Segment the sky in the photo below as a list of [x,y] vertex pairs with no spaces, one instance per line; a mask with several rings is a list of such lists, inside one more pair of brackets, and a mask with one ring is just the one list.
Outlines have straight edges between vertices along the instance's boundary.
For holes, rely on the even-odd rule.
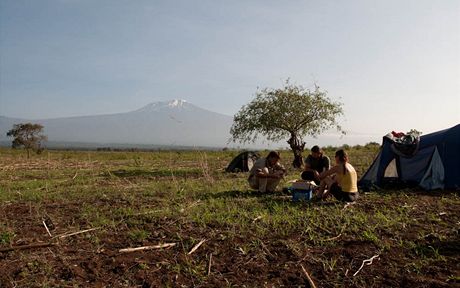
[[0,0],[0,115],[18,118],[37,119],[126,112],[138,109],[152,102],[182,99],[206,109],[231,116],[254,98],[258,88],[281,88],[285,80],[312,89],[315,83],[328,92],[328,96],[343,103],[344,115],[339,121],[348,133],[344,141],[352,137],[359,142],[380,141],[381,136],[391,131],[419,130],[425,134],[460,124],[460,0],[312,1],[250,1],[204,1],[54,0]]

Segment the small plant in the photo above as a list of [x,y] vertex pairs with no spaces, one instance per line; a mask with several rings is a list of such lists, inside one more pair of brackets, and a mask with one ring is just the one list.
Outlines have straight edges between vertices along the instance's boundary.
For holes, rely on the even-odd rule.
[[362,233],[363,238],[372,242],[376,244],[378,244],[379,240],[377,235],[372,231],[367,230]]
[[128,235],[130,239],[131,239],[134,241],[141,242],[145,240],[150,236],[150,232],[149,232],[145,230],[140,229],[136,229],[131,231],[130,231]]
[[12,240],[15,236],[16,235],[12,232],[8,231],[3,231],[5,232],[0,232],[0,243],[3,244],[9,245],[12,241]]
[[439,254],[439,249],[434,247],[430,245],[426,245],[416,244],[412,249],[415,254],[419,256],[423,259],[427,259],[444,260],[443,256]]
[[335,268],[337,264],[337,258],[333,258],[325,260],[321,263],[323,264],[323,269],[326,270],[334,271]]

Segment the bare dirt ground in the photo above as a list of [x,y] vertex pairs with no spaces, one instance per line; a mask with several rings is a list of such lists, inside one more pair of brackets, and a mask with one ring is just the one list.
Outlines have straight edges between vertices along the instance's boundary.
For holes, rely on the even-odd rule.
[[[371,241],[357,240],[350,236],[338,237],[336,247],[318,246],[301,251],[289,247],[289,243],[306,241],[303,235],[290,235],[262,238],[249,232],[228,231],[228,227],[223,227],[219,224],[206,227],[196,226],[184,219],[142,219],[143,227],[154,233],[146,243],[139,242],[138,246],[148,245],[152,242],[165,243],[176,243],[174,247],[128,253],[119,253],[131,240],[127,239],[128,225],[114,229],[97,230],[63,238],[50,238],[37,216],[41,213],[31,206],[23,203],[2,204],[0,215],[9,219],[14,223],[17,241],[11,246],[17,246],[35,243],[53,243],[53,246],[27,249],[0,253],[0,281],[3,287],[58,287],[76,286],[83,287],[215,287],[219,286],[276,287],[308,287],[309,283],[301,268],[302,264],[310,274],[318,287],[459,287],[458,279],[446,280],[453,275],[459,275],[460,245],[458,229],[447,232],[452,234],[448,242],[435,233],[420,238],[417,228],[422,231],[423,222],[419,227],[406,227],[410,232],[405,239],[413,239],[419,246],[443,255],[439,260],[432,262],[429,268],[417,273],[410,272],[411,261],[417,258],[408,256],[405,248],[393,247],[361,270],[359,281],[353,275],[360,267],[363,261],[379,253],[379,248]],[[54,223],[73,223],[85,227],[87,223],[77,223],[81,203],[53,203],[44,203],[40,208],[52,215]],[[437,208],[435,197],[420,195],[414,203],[421,208],[417,213],[424,213],[428,210]],[[459,206],[452,206],[450,210],[443,210],[444,220],[452,227],[458,227],[458,217],[449,217],[459,213]],[[192,239],[209,239],[191,255],[187,255]],[[254,242],[262,244],[249,252],[236,248]],[[115,208],[126,204],[122,202],[111,201],[110,206]],[[344,273],[343,282],[336,282],[336,273]],[[50,232],[56,235],[67,232],[56,228]],[[370,203],[363,203],[359,209],[370,208]],[[383,235],[382,242],[390,239],[393,235]],[[326,266],[322,259],[335,259]],[[98,241],[93,240],[92,233],[98,233]]]

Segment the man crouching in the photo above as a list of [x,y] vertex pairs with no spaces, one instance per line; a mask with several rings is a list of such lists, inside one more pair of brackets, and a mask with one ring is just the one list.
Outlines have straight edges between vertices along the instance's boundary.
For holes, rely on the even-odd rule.
[[251,170],[248,180],[249,184],[251,188],[256,189],[260,192],[264,193],[269,192],[274,192],[281,179],[285,176],[286,170],[283,165],[279,163],[280,159],[280,154],[276,151],[271,151],[265,158],[263,157],[257,160]]

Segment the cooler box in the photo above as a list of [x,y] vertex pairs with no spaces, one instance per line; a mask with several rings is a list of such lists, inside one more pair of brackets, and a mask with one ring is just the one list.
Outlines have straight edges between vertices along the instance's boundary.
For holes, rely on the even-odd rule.
[[318,186],[312,181],[302,180],[295,180],[288,189],[292,194],[292,199],[294,202],[301,201],[309,201],[312,199],[313,195],[313,189]]
[[305,190],[303,189],[294,189],[292,188],[288,190],[290,190],[292,194],[292,201],[296,202],[301,201],[310,201],[312,198],[312,189]]

